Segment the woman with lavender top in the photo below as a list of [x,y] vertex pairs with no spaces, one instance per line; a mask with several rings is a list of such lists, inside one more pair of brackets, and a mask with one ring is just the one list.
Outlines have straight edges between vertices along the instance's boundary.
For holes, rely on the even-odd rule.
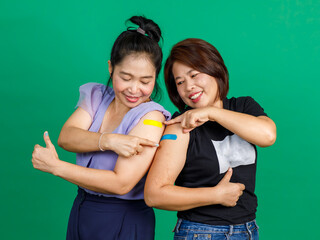
[[153,92],[157,92],[158,88],[156,80],[160,71],[162,59],[162,51],[158,44],[161,37],[161,32],[157,24],[147,18],[134,16],[129,20],[140,27],[136,29],[129,28],[120,34],[113,46],[110,60],[108,61],[110,77],[109,82],[112,81],[113,88],[98,83],[89,83],[80,87],[80,97],[77,108],[64,125],[57,143],[66,150],[77,153],[76,165],[60,160],[46,131],[44,135],[46,148],[36,145],[32,157],[32,161],[34,168],[53,174],[79,186],[78,194],[75,199],[70,215],[67,233],[67,240],[131,239],[148,240],[154,239],[155,218],[153,210],[145,204],[143,195],[145,178],[156,150],[164,129],[161,123],[170,119],[170,114],[160,105],[154,102],[150,98]]

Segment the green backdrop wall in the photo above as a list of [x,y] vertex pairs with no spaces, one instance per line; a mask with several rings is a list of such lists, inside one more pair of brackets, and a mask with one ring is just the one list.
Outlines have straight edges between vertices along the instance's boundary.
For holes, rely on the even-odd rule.
[[[0,78],[1,82],[0,95],[2,137],[1,138],[0,210],[1,216],[0,239],[64,239],[69,211],[76,192],[75,186],[63,180],[32,168],[31,155],[35,143],[43,144],[42,133],[47,129],[56,144],[61,127],[73,110],[78,98],[78,87],[87,82],[107,82],[107,63],[113,41],[125,29],[124,21],[133,15],[143,14],[159,24],[163,32],[163,50],[165,58],[175,42],[190,37],[203,38],[216,46],[223,56],[230,73],[230,91],[228,96],[253,96],[276,123],[278,128],[278,139],[274,146],[259,150],[257,181],[257,193],[259,200],[257,216],[261,239],[319,239],[318,229],[320,210],[319,171],[320,159],[316,150],[319,146],[319,95],[320,11],[320,0],[223,1],[209,0],[192,1],[188,0],[137,1],[29,0],[0,0]],[[157,221],[156,240],[171,239],[176,217],[174,212],[156,210]],[[60,158],[71,162],[75,162],[75,155],[57,147]],[[161,102],[171,112],[176,111],[165,93]],[[162,73],[159,80],[164,81]]]

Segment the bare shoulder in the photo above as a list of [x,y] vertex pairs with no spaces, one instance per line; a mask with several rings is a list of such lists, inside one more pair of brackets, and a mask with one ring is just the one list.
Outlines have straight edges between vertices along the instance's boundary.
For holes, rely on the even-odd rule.
[[159,111],[155,110],[156,111],[152,111],[143,116],[140,121],[143,120],[148,119],[161,121],[161,124],[165,119],[165,118],[163,114]]
[[165,119],[164,115],[159,111],[151,111],[143,116],[139,121],[137,125],[130,131],[129,135],[132,135],[148,139],[154,141],[159,142],[160,139],[164,131],[165,127],[163,123]]

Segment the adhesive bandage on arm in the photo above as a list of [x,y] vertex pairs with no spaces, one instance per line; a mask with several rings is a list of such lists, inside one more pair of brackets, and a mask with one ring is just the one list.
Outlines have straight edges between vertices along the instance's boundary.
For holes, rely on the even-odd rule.
[[161,139],[160,140],[160,141],[165,140],[176,140],[177,139],[177,135],[175,134],[165,134],[167,135],[163,135]]
[[157,127],[162,128],[162,123],[158,121],[147,119],[146,118],[143,122],[143,124],[148,125],[156,126]]

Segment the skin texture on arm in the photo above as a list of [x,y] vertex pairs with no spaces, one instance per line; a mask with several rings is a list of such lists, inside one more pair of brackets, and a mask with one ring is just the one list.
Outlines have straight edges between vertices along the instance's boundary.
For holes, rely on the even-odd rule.
[[245,140],[253,144],[257,145],[261,147],[266,147],[270,146],[275,143],[276,137],[276,126],[274,122],[268,117],[264,116],[260,116],[256,117],[248,114],[242,113],[215,107],[202,107],[204,108],[199,108],[188,111],[174,119],[164,123],[169,124],[180,123],[185,132],[189,132],[194,128],[203,124],[208,121],[215,121],[227,129],[236,134]]
[[89,113],[80,107],[78,107],[75,111],[69,118],[64,125],[60,133],[58,141],[58,145],[64,149],[68,151],[79,153],[85,152],[100,151],[99,144],[99,139],[100,139],[100,146],[104,150],[111,150],[115,152],[121,156],[128,157],[137,151],[140,152],[143,146],[150,146],[152,147],[156,145],[156,143],[145,138],[142,138],[134,135],[127,135],[107,133],[100,138],[101,133],[94,132],[88,131],[92,123],[91,117]]
[[64,149],[68,151],[79,153],[84,152],[99,151],[98,141],[99,142],[100,133],[92,132],[88,131],[88,130],[92,123],[91,117],[89,113],[80,107],[78,107],[65,123],[62,128],[58,140],[58,145]]
[[229,170],[217,186],[204,188],[187,188],[174,185],[176,179],[183,168],[186,160],[186,156],[189,140],[189,133],[183,133],[180,124],[175,124],[167,127],[164,134],[173,134],[177,135],[177,140],[162,140],[156,154],[152,165],[149,171],[145,187],[145,201],[149,206],[167,210],[180,211],[202,206],[217,204],[222,204],[226,206],[234,206],[241,195],[244,188],[243,184],[229,182],[232,174],[232,169]]
[[[115,167],[113,171],[107,170],[91,169],[80,166],[59,160],[55,150],[49,138],[45,136],[47,147],[47,149],[36,145],[33,153],[33,157],[32,161],[35,168],[45,172],[48,172],[75,184],[93,191],[110,194],[117,194],[122,195],[128,193],[140,180],[146,173],[149,168],[155,153],[157,147],[152,147],[146,146],[141,153],[140,153],[128,158],[119,156]],[[164,115],[157,111],[147,113],[130,132],[129,134],[133,136],[144,137],[157,142],[159,141],[165,128],[161,128],[149,125],[144,125],[142,120],[149,119],[161,122],[164,122]]]

